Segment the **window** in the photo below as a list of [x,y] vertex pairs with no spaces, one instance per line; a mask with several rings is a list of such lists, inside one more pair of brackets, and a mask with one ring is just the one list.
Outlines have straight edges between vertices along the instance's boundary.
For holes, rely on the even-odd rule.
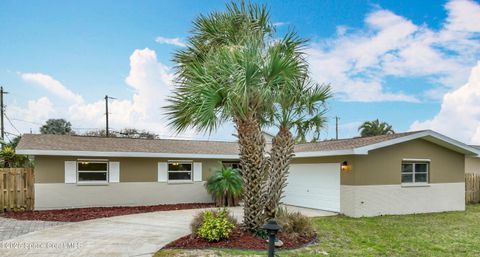
[[168,181],[179,182],[187,182],[192,181],[192,162],[177,162],[173,161],[168,163]]
[[403,163],[402,161],[402,183],[428,183],[429,162],[408,162],[404,161]]
[[87,160],[85,161],[77,161],[77,173],[78,179],[76,180],[80,183],[85,183],[108,182],[108,161]]
[[240,162],[236,161],[223,161],[222,163],[225,168],[231,167],[230,168],[239,170],[241,169],[240,166]]

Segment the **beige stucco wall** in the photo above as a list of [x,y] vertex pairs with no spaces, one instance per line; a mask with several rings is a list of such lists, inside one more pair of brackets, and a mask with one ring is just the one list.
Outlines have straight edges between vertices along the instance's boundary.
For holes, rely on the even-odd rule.
[[422,186],[382,185],[355,186],[347,185],[342,185],[340,192],[341,213],[349,216],[356,217],[386,215],[408,214],[453,211],[461,211],[465,210],[465,183],[462,182],[458,183],[432,183],[428,185]]
[[[64,183],[64,161],[75,161],[78,159],[106,159],[109,161],[116,161],[120,162],[120,182],[157,182],[157,166],[158,162],[164,162],[177,159],[147,158],[119,158],[85,157],[49,156],[35,156],[35,183]],[[208,177],[214,173],[217,169],[221,167],[221,163],[217,160],[209,159],[195,159],[188,161],[202,162],[202,180],[206,181]]]
[[429,183],[445,183],[464,182],[464,155],[445,148],[425,140],[421,139],[415,140],[371,151],[368,155],[357,155],[354,160],[355,166],[353,173],[354,179],[354,183],[349,185],[376,185],[401,184],[401,164],[403,159],[430,159],[429,178]]
[[480,174],[480,158],[478,157],[466,157],[465,160],[465,173],[475,173]]

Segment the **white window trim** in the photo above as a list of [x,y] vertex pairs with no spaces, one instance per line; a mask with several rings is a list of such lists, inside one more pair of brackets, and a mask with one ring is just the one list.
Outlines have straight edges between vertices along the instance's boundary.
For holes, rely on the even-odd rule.
[[[168,160],[167,163],[167,183],[172,184],[192,183],[194,183],[194,173],[193,175],[194,169],[194,162],[191,160]],[[172,164],[170,163],[186,164],[190,164],[191,166],[191,170],[189,171],[170,171],[169,168],[169,164]],[[191,179],[187,180],[170,180],[169,178],[169,174],[172,173],[186,173],[184,172],[188,172],[192,173],[190,175]]]
[[431,159],[423,159],[409,158],[406,158],[402,159],[402,161],[407,162],[431,162]]
[[409,188],[410,187],[430,187],[430,184],[426,182],[419,182],[413,183],[409,182],[411,183],[403,183],[402,182],[401,187]]
[[[76,167],[77,183],[79,185],[108,185],[109,183],[109,164],[108,160],[104,159],[79,159],[78,158]],[[96,171],[79,171],[79,163],[82,163],[80,162],[99,163],[106,163],[107,165],[107,169],[106,171],[102,170]],[[106,172],[106,180],[104,181],[80,181],[79,177],[79,173],[104,173],[102,172]]]
[[[429,186],[430,166],[430,160],[428,159],[403,159],[402,162],[402,166],[405,162],[405,164],[412,164],[412,173],[409,173],[401,171],[401,176],[404,174],[412,174],[412,182],[401,182],[402,187],[416,187]],[[424,174],[425,173],[427,177],[427,182],[415,182],[415,174],[417,174],[415,170],[415,164],[425,164],[427,165],[426,172],[418,172],[418,174]]]

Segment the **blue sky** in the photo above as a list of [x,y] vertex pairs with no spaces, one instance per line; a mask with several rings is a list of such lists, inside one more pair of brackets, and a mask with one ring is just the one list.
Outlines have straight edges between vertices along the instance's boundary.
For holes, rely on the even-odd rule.
[[[469,143],[480,143],[480,101],[479,68],[480,52],[480,3],[475,1],[438,1],[265,1],[281,35],[291,26],[303,37],[310,39],[309,54],[312,76],[318,83],[330,83],[336,92],[335,97],[329,104],[329,123],[323,134],[324,139],[334,137],[334,116],[340,116],[340,137],[357,136],[356,128],[363,121],[379,118],[392,124],[397,131],[430,128]],[[7,131],[14,134],[37,131],[40,124],[49,118],[68,118],[79,131],[103,127],[103,95],[108,94],[117,98],[111,105],[112,128],[135,127],[154,131],[165,137],[175,136],[166,125],[161,108],[171,88],[172,69],[171,54],[185,43],[193,19],[202,13],[225,10],[223,1],[31,1],[27,4],[16,1],[0,1],[0,84],[11,93],[6,96],[7,114],[15,127],[8,124]],[[188,132],[178,137],[230,139],[233,128],[227,123],[220,131],[210,136]]]

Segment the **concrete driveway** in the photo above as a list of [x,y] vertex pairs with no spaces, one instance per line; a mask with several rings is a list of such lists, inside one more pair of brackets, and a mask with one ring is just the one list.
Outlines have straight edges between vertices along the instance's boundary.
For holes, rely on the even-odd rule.
[[[0,241],[0,256],[90,256],[150,256],[169,242],[190,233],[189,225],[194,215],[203,209],[185,210],[154,212],[113,217],[66,224],[27,234],[8,240]],[[241,221],[242,215],[242,207],[231,208],[232,213]],[[313,214],[310,210],[309,216],[319,216],[334,215],[328,212],[318,212]]]

